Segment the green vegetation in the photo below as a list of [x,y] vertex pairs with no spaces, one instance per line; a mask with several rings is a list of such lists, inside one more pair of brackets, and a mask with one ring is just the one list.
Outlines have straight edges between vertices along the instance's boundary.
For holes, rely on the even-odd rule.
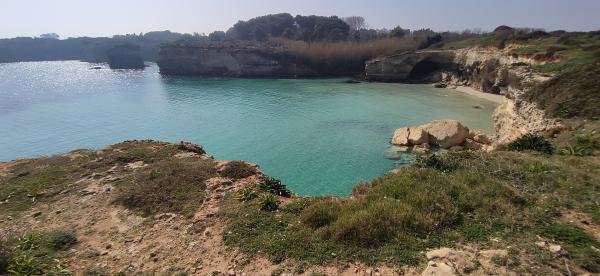
[[264,192],[268,192],[273,194],[275,195],[287,197],[291,195],[291,193],[287,187],[278,179],[273,178],[269,177],[265,177],[265,180],[259,185],[259,189]]
[[190,160],[182,159],[167,159],[150,165],[146,168],[123,180],[117,183],[117,187],[119,191],[116,202],[126,207],[137,211],[146,216],[167,212],[178,213],[187,216],[192,216],[202,202],[205,195],[205,186],[204,181],[216,175],[213,161],[209,160],[202,160],[194,159]]
[[241,201],[249,201],[253,199],[258,197],[259,193],[252,187],[247,187],[242,189],[236,193],[236,198]]
[[[600,261],[596,250],[598,242],[589,234],[574,225],[563,224],[560,211],[566,208],[595,216],[599,207],[596,199],[600,197],[600,159],[596,156],[579,157],[555,155],[542,155],[530,152],[499,151],[491,153],[451,152],[421,158],[398,174],[386,175],[356,189],[352,197],[297,198],[281,206],[277,213],[262,212],[251,206],[254,201],[242,202],[227,200],[224,215],[230,220],[223,236],[227,244],[238,246],[248,254],[265,253],[275,262],[287,259],[319,264],[334,261],[363,261],[370,264],[382,261],[397,264],[416,264],[423,260],[422,252],[432,248],[469,243],[488,244],[493,237],[502,240],[502,244],[515,246],[535,262],[544,263],[561,262],[544,256],[534,244],[537,235],[561,244],[568,251],[570,260],[588,271],[597,272]],[[519,262],[510,261],[511,265],[518,266]]]
[[600,118],[600,60],[585,60],[586,64],[579,64],[562,70],[562,72],[551,80],[542,84],[528,92],[526,96],[528,100],[536,103],[550,114],[557,117],[568,118],[576,117],[594,119]]
[[259,198],[258,204],[261,210],[266,211],[272,212],[277,210],[279,207],[279,201],[275,195],[271,194],[263,194],[260,199]]
[[234,179],[242,179],[254,175],[257,171],[255,166],[249,164],[243,161],[239,161],[235,160],[237,161],[232,161],[228,163],[225,167],[219,174],[224,177],[228,177]]
[[[70,156],[59,156],[23,161],[12,167],[10,176],[0,178],[0,199],[1,204],[0,215],[22,216],[24,211],[29,210],[35,202],[51,202],[71,191],[77,191],[80,185],[78,181],[84,178],[99,178],[117,164],[117,171],[124,176],[115,183],[117,188],[116,202],[145,215],[150,215],[160,212],[174,212],[190,216],[201,203],[204,196],[204,180],[217,176],[213,161],[194,158],[179,159],[172,156],[187,151],[174,144],[152,141],[127,141],[112,146],[100,152],[83,150],[73,151]],[[139,162],[142,167],[136,170],[126,170],[123,165]]]
[[71,233],[60,230],[46,232],[35,232],[24,235],[21,237],[8,240],[0,241],[0,274],[21,275],[73,275],[68,269],[68,264],[62,260],[66,254],[66,251],[77,242],[76,238]]
[[536,135],[527,134],[523,136],[510,143],[507,147],[509,150],[518,151],[530,150],[539,152],[547,154],[551,154],[554,152],[554,148],[552,144],[542,136]]

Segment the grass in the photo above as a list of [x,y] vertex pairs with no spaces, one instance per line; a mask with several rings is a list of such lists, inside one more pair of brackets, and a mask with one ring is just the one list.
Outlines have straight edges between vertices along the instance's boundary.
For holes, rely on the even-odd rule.
[[[598,242],[579,228],[570,225],[568,231],[560,231],[560,210],[567,208],[582,212],[589,210],[600,196],[600,160],[597,156],[580,157],[538,154],[534,152],[519,152],[501,151],[490,153],[452,152],[436,155],[435,160],[422,160],[402,170],[399,174],[383,176],[363,185],[350,197],[295,198],[291,203],[283,204],[276,213],[262,212],[256,208],[250,208],[254,201],[242,202],[227,200],[224,215],[230,220],[223,234],[227,244],[237,246],[250,255],[264,253],[276,262],[291,259],[301,262],[320,264],[336,261],[361,261],[371,264],[381,262],[402,265],[415,265],[423,260],[422,253],[431,248],[476,242],[484,247],[494,238],[502,239],[505,245],[512,245],[533,256],[535,262],[546,263],[561,262],[551,258],[534,257],[536,235],[559,242],[568,250],[570,261],[591,272],[595,272],[598,264],[597,252],[589,248]],[[521,266],[526,271],[530,268]]]
[[[76,158],[64,156],[55,156],[24,161],[11,168],[10,175],[0,178],[0,214],[8,216],[21,216],[38,203],[51,202],[73,191],[78,191],[84,184],[77,181],[89,177],[102,177],[109,169],[123,178],[116,182],[117,190],[117,198],[115,202],[145,215],[150,215],[159,212],[173,212],[190,216],[201,203],[204,196],[204,180],[217,175],[213,161],[190,158],[180,159],[173,157],[175,154],[190,151],[189,145],[183,149],[181,145],[145,140],[143,141],[128,141],[114,145],[100,152],[87,150],[74,151]],[[148,166],[134,171],[124,168],[128,163],[143,161]]]
[[91,159],[86,156],[72,160],[67,157],[55,156],[41,159],[27,161],[13,167],[11,176],[0,178],[0,214],[11,215],[18,215],[29,209],[37,202],[49,202],[62,191],[69,188],[82,172],[81,166]]
[[242,179],[256,174],[257,170],[255,166],[249,164],[243,161],[234,160],[228,163],[225,167],[219,174],[224,177],[228,177],[234,179]]
[[586,60],[587,64],[580,64],[564,70],[551,80],[544,83],[527,92],[526,97],[528,100],[535,103],[551,115],[556,117],[567,118],[577,117],[581,118],[596,119],[600,118],[600,90],[597,89],[600,87],[600,60]]
[[69,275],[73,274],[68,270],[68,264],[62,259],[66,256],[66,251],[78,241],[72,233],[59,230],[46,232],[33,232],[17,238],[12,238],[8,240],[0,241],[0,274],[21,275]]
[[185,159],[168,159],[152,164],[131,176],[117,183],[118,194],[115,202],[146,216],[154,215],[160,213],[178,213],[188,217],[192,216],[202,202],[205,195],[205,186],[204,181],[212,177],[216,176],[216,172],[213,160]]

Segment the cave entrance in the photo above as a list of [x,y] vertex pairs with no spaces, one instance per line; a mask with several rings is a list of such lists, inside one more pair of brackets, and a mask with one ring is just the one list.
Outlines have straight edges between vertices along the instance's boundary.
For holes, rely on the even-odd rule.
[[409,80],[417,82],[434,82],[439,81],[439,78],[441,78],[440,74],[435,74],[440,72],[444,67],[444,65],[438,62],[437,62],[430,58],[426,58],[415,65],[411,71],[409,75]]

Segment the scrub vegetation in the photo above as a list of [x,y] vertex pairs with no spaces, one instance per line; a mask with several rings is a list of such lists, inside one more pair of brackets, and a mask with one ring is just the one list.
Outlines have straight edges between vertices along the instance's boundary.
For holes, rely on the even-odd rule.
[[[598,227],[600,188],[600,159],[597,155],[569,156],[531,151],[498,151],[493,153],[451,152],[422,157],[396,174],[390,174],[358,186],[351,197],[331,197],[299,198],[281,206],[277,213],[265,212],[253,206],[254,200],[243,201],[227,200],[224,215],[230,220],[223,237],[228,244],[238,246],[249,254],[266,253],[273,261],[280,262],[287,259],[319,264],[342,260],[347,261],[360,260],[370,264],[384,261],[402,265],[407,264],[415,265],[423,261],[422,252],[432,248],[462,244],[479,244],[484,247],[497,245],[490,240],[499,240],[500,245],[517,247],[533,263],[548,264],[557,261],[541,253],[534,243],[540,240],[537,236],[561,244],[567,251],[570,262],[590,272],[600,272],[600,242],[590,233],[562,218],[564,212],[573,211],[595,218],[594,223]],[[527,272],[527,266],[517,268]],[[593,133],[594,129],[587,129],[586,133]],[[531,137],[522,139],[529,141]]]

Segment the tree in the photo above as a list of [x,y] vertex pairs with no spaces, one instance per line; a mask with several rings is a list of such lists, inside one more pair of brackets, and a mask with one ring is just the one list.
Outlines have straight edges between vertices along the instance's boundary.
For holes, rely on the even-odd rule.
[[208,37],[209,40],[212,41],[221,41],[225,40],[226,36],[226,33],[222,31],[215,31],[211,33],[210,33]]
[[405,36],[406,35],[406,31],[399,26],[397,26],[390,31],[389,36],[394,37],[401,38]]
[[42,34],[38,37],[42,38],[47,39],[58,39],[61,37],[58,34],[54,33],[44,33],[46,34]]
[[365,29],[367,26],[366,22],[364,18],[360,16],[351,16],[349,17],[343,18],[344,22],[349,25],[350,30],[354,32],[358,31],[362,29]]

